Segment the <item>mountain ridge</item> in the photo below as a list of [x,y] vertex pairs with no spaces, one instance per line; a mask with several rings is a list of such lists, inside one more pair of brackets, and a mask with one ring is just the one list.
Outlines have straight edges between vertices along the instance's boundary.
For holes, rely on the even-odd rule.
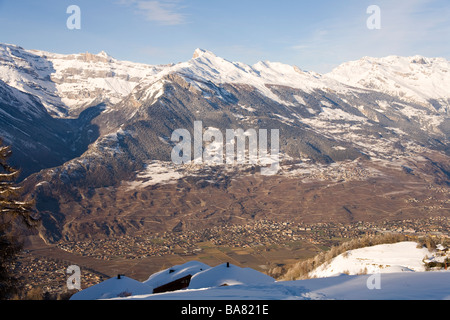
[[[47,58],[59,70],[55,70],[55,80],[62,78],[59,69],[67,67],[61,60],[77,61],[81,59],[87,62],[97,57],[98,62],[104,62],[114,63],[107,71],[99,69],[107,79],[111,76],[108,71],[113,73],[117,71],[118,65],[122,64],[131,69],[136,68],[133,75],[141,77],[147,83],[157,80],[169,73],[176,73],[199,76],[204,76],[206,80],[224,83],[236,83],[240,80],[244,83],[252,82],[252,76],[263,76],[263,84],[290,85],[299,89],[309,90],[319,88],[323,89],[325,85],[331,88],[335,86],[340,89],[346,86],[356,86],[362,89],[369,89],[365,86],[358,83],[362,72],[353,72],[357,79],[344,78],[348,74],[341,75],[347,67],[354,68],[355,65],[369,62],[371,66],[380,64],[384,61],[395,59],[401,63],[405,61],[426,60],[428,64],[440,62],[441,67],[444,63],[449,70],[449,62],[444,58],[428,58],[418,55],[409,57],[391,56],[380,58],[364,57],[358,60],[344,63],[326,74],[319,74],[313,71],[307,72],[301,70],[297,67],[277,62],[261,61],[251,66],[238,62],[232,62],[216,56],[213,52],[199,48],[195,50],[192,59],[175,64],[165,65],[152,65],[116,60],[103,51],[97,54],[86,53],[65,55],[36,50],[26,50],[19,46],[2,44],[2,58],[5,62],[5,55],[11,58],[11,54],[7,55],[4,52],[13,49],[25,53],[33,53],[42,58]],[[140,81],[132,81],[129,88],[121,88],[125,83],[115,83],[113,90],[115,94],[119,94],[116,99],[124,98],[128,94],[137,86]],[[210,71],[214,69],[220,73],[234,72],[224,78],[217,77]],[[446,85],[450,76],[447,76],[439,93],[445,92]],[[308,81],[315,86],[305,86],[301,81]],[[201,65],[206,65],[210,70],[203,69]],[[5,71],[0,77],[5,81]],[[59,61],[57,65],[51,61]],[[325,83],[320,84],[318,78]],[[71,99],[66,98],[65,104]],[[276,70],[281,70],[277,75]],[[42,76],[48,77],[49,73]],[[430,96],[431,99],[437,96]],[[84,66],[80,64],[79,68]]]

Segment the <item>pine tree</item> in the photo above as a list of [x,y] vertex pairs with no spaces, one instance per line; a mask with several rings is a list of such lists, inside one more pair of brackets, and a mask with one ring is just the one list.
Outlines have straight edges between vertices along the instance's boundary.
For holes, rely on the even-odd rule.
[[4,221],[19,219],[29,228],[32,228],[36,226],[38,220],[32,216],[32,202],[24,202],[19,200],[21,188],[17,187],[15,183],[20,174],[20,171],[8,165],[7,159],[12,155],[11,146],[3,146],[1,139],[0,142],[0,218]]
[[20,201],[20,188],[16,186],[15,182],[21,172],[8,165],[7,159],[12,155],[11,147],[3,145],[0,139],[0,299],[7,299],[17,292],[18,281],[11,273],[10,268],[16,259],[22,248],[22,245],[12,231],[12,227],[15,222],[22,223],[28,228],[31,229],[37,226],[38,220],[33,217],[33,204],[29,202]]

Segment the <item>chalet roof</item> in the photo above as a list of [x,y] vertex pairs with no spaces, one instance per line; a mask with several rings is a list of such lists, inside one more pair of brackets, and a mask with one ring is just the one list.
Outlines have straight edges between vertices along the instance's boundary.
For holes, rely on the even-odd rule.
[[196,289],[228,285],[251,284],[264,284],[271,283],[275,281],[273,278],[260,272],[250,268],[243,268],[227,263],[225,263],[198,273],[191,278],[189,289]]
[[157,288],[164,285],[187,276],[189,275],[193,276],[198,273],[207,270],[211,268],[211,267],[203,263],[196,261],[191,261],[181,265],[177,265],[167,269],[163,270],[152,275],[145,281],[143,283],[152,288]]

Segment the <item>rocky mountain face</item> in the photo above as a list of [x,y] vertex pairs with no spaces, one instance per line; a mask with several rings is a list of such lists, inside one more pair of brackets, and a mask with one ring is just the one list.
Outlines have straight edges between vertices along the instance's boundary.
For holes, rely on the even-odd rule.
[[[64,55],[24,49],[13,45],[0,45],[0,137],[14,148],[13,165],[23,168],[22,181],[26,195],[34,199],[43,219],[41,235],[46,241],[53,241],[200,227],[224,222],[268,218],[316,221],[335,219],[345,221],[449,214],[448,195],[450,183],[450,113],[450,62],[444,59],[419,57],[366,58],[344,64],[327,74],[322,75],[280,63],[261,62],[252,66],[226,60],[199,48],[189,61],[172,65],[152,66],[116,60],[105,53]],[[203,129],[216,128],[225,135],[226,129],[279,129],[281,166],[277,176],[261,177],[258,163],[239,166],[190,164],[176,166],[170,159],[175,143],[170,140],[175,129],[186,129],[194,135],[194,121],[202,121]]]

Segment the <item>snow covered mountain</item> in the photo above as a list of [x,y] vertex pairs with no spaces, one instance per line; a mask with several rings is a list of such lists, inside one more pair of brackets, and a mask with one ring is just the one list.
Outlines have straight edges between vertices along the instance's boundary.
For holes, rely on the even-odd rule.
[[[202,121],[204,128],[216,128],[223,132],[229,129],[279,129],[283,165],[279,175],[285,179],[342,181],[347,182],[378,178],[389,179],[397,174],[415,171],[407,177],[429,183],[436,183],[438,188],[449,185],[450,128],[449,99],[450,65],[446,59],[418,57],[365,58],[344,64],[326,75],[303,71],[297,67],[275,62],[260,62],[253,65],[229,61],[205,50],[197,49],[189,61],[167,65],[148,65],[117,60],[103,52],[65,55],[25,49],[15,45],[1,44],[0,52],[0,137],[14,148],[12,164],[22,168],[25,190],[34,199],[45,220],[45,238],[56,240],[81,234],[97,233],[92,220],[82,221],[86,211],[99,213],[95,218],[107,234],[123,233],[143,226],[132,219],[105,221],[105,217],[147,211],[150,205],[147,196],[142,197],[142,209],[131,208],[123,202],[112,205],[116,213],[106,212],[104,204],[117,200],[117,194],[126,197],[159,186],[195,179],[194,188],[205,185],[206,180],[225,189],[237,176],[255,171],[250,166],[215,169],[191,166],[174,168],[170,160],[173,143],[170,138],[174,130],[182,128],[192,132],[194,121]],[[172,228],[181,223],[176,217],[166,226],[160,222],[150,225]],[[249,213],[244,207],[241,211],[253,217],[264,209]]]
[[10,86],[38,97],[51,115],[58,117],[77,116],[81,110],[99,103],[115,104],[119,102],[131,93],[138,85],[143,86],[150,85],[149,90],[158,90],[153,85],[164,78],[167,74],[177,73],[184,76],[200,89],[204,87],[200,84],[208,81],[218,84],[231,83],[252,85],[268,96],[278,101],[280,99],[265,86],[269,84],[284,85],[310,91],[316,88],[323,88],[332,84],[339,86],[337,82],[330,80],[320,79],[320,75],[304,72],[297,68],[279,63],[261,62],[253,66],[249,66],[242,63],[234,63],[216,56],[211,52],[200,49],[196,50],[192,59],[187,62],[174,65],[160,66],[155,66],[116,60],[103,51],[98,54],[88,53],[65,55],[36,50],[26,50],[18,46],[0,44],[0,55],[2,63],[0,67],[0,79]]
[[0,44],[0,79],[10,86],[39,97],[42,103],[52,115],[59,117],[75,116],[83,109],[96,103],[104,103],[115,104],[127,96],[140,84],[142,86],[156,83],[169,74],[181,74],[200,89],[206,89],[200,83],[211,82],[217,84],[246,84],[254,87],[267,96],[287,105],[293,105],[288,101],[282,100],[267,87],[271,85],[291,87],[309,93],[319,89],[346,93],[351,90],[348,86],[378,91],[427,104],[442,104],[437,110],[448,112],[450,95],[447,89],[450,84],[450,62],[442,58],[428,58],[420,56],[408,57],[391,56],[384,58],[375,58],[365,57],[357,61],[345,63],[324,76],[314,72],[304,72],[297,67],[275,62],[263,61],[251,66],[238,62],[231,62],[203,49],[196,49],[192,59],[186,62],[168,65],[148,65],[116,60],[103,51],[97,54],[88,53],[65,55],[36,50],[27,50],[15,45]]
[[325,77],[359,88],[381,91],[394,96],[399,97],[407,101],[417,102],[448,115],[449,111],[450,97],[450,92],[448,88],[450,85],[450,77],[448,73],[450,68],[450,62],[442,58],[429,58],[421,56],[405,57],[393,56],[389,56],[384,58],[377,58],[365,57],[357,61],[347,62],[336,68],[331,72],[325,75]]
[[164,67],[153,66],[116,60],[103,52],[96,54],[87,53],[67,55],[58,54],[35,50],[27,50],[15,45],[0,44],[0,51],[1,62],[0,67],[0,79],[10,86],[38,97],[49,113],[56,117],[73,117],[78,116],[80,112],[88,107],[101,103],[112,104],[117,103],[130,93],[141,81],[141,79],[151,76],[161,71]]

